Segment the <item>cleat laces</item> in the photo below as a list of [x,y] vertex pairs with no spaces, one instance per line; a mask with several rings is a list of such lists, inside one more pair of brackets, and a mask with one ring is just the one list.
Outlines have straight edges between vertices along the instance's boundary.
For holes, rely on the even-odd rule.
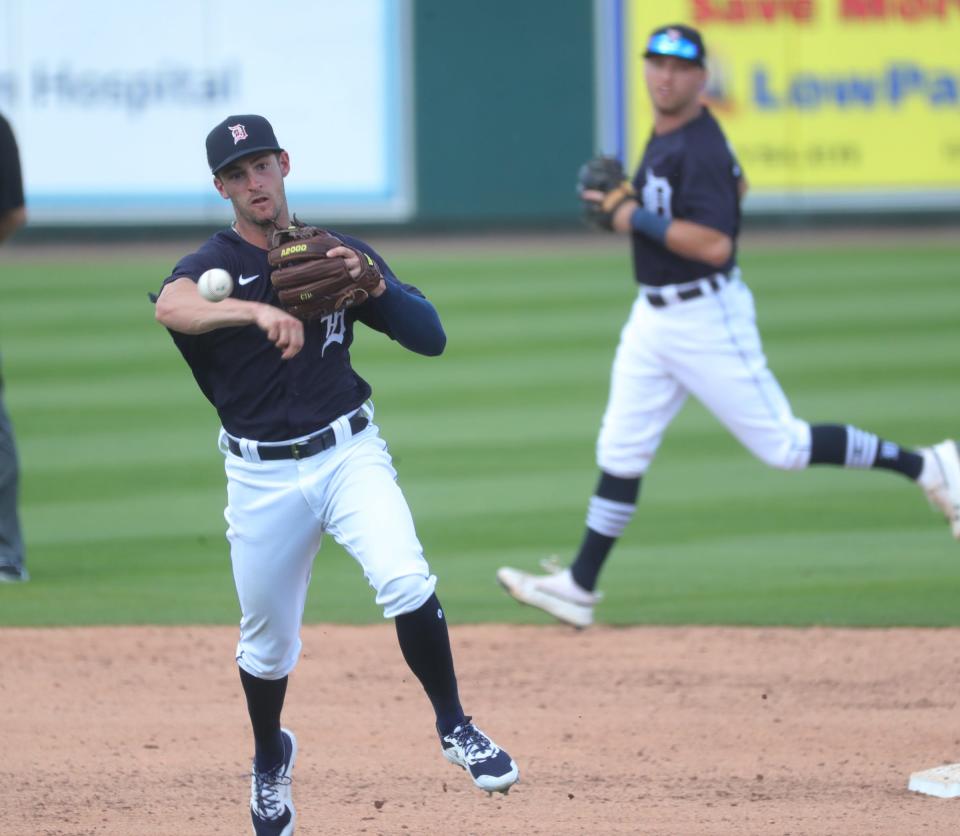
[[500,750],[492,741],[483,734],[471,723],[467,722],[459,727],[450,735],[461,750],[469,764],[481,763],[497,755]]
[[284,813],[285,805],[280,796],[279,787],[291,785],[291,777],[282,775],[283,763],[270,772],[261,773],[254,771],[253,776],[256,784],[255,797],[255,812],[258,817],[265,820],[272,821],[280,818]]

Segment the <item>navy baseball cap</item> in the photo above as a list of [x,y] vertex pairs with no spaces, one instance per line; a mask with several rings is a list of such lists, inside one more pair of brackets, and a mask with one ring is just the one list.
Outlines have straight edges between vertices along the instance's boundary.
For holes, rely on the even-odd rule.
[[650,36],[644,57],[649,57],[657,55],[670,56],[691,62],[702,67],[706,56],[706,50],[700,33],[691,27],[680,24],[672,24],[656,29]]
[[283,150],[277,141],[272,126],[264,117],[257,115],[234,115],[228,117],[211,130],[206,139],[206,153],[211,172],[215,174],[228,164],[244,156],[258,152]]

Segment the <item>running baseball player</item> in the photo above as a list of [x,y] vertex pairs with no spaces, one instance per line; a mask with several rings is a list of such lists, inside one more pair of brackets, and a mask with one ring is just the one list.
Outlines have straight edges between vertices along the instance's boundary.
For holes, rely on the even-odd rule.
[[893,471],[919,484],[933,504],[947,516],[954,536],[960,540],[960,458],[952,439],[914,452],[847,424],[812,425],[794,416],[781,387],[767,365],[755,321],[754,300],[737,267],[736,245],[740,224],[740,202],[747,185],[733,152],[713,114],[700,102],[706,79],[704,42],[697,30],[678,24],[655,29],[645,51],[645,80],[653,108],[654,128],[632,182],[626,179],[618,160],[606,157],[591,160],[581,169],[579,182],[585,214],[596,226],[632,236],[634,274],[640,290],[621,335],[612,370],[610,394],[596,444],[600,479],[588,505],[585,536],[570,567],[546,563],[546,576],[505,567],[498,570],[498,582],[518,601],[542,609],[562,621],[583,629],[593,622],[597,580],[605,560],[635,512],[640,485],[668,426],[692,394],[752,453],[770,466],[793,471],[820,464]]
[[[349,352],[357,322],[383,333],[408,350],[431,357],[444,351],[446,337],[435,309],[416,288],[400,282],[377,251],[355,237],[304,226],[289,212],[284,183],[290,169],[290,154],[279,145],[270,122],[258,115],[232,115],[213,128],[205,142],[215,190],[232,204],[235,221],[177,263],[156,300],[156,319],[166,327],[220,420],[219,447],[224,456],[228,490],[225,519],[241,619],[236,657],[253,731],[255,747],[250,808],[256,836],[289,836],[295,829],[290,779],[298,747],[293,733],[280,725],[287,682],[301,651],[300,627],[314,559],[326,531],[358,562],[387,618],[394,619],[402,655],[431,700],[443,757],[466,770],[480,790],[506,792],[519,778],[517,764],[472,722],[461,707],[444,612],[387,449],[372,418],[371,387],[352,369]],[[210,268],[225,268],[233,279],[232,295],[216,303],[201,296],[197,280]],[[342,284],[331,292],[326,283],[331,277]]]

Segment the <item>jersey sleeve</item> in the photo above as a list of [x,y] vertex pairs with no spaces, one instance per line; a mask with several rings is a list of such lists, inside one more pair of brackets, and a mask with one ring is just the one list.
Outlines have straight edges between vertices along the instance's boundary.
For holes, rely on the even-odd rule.
[[203,243],[199,249],[181,258],[167,277],[163,279],[158,293],[162,292],[164,287],[183,277],[189,278],[196,283],[205,271],[212,268],[224,268],[235,279],[243,275],[244,262],[234,247],[225,244],[222,235],[218,233]]
[[706,226],[733,237],[737,234],[739,211],[738,181],[740,176],[740,169],[732,155],[725,149],[715,149],[705,154],[688,154],[684,159],[681,174],[680,205],[674,208],[676,217]]
[[346,244],[367,254],[376,261],[384,277],[387,289],[381,297],[368,299],[364,304],[348,309],[348,316],[372,329],[383,333],[407,349],[417,353],[432,356],[441,354],[446,344],[446,336],[435,308],[418,288],[400,281],[386,262],[373,248],[358,239],[347,236],[341,236]]
[[187,277],[196,282],[202,273],[214,267],[222,267],[226,269],[233,275],[238,275],[234,264],[226,264],[222,253],[202,248],[197,251],[181,258],[172,271],[170,275],[163,280],[162,287],[182,277]]
[[[200,249],[181,258],[167,277],[161,282],[160,293],[165,286],[185,276],[196,283],[202,273],[213,267],[224,267],[233,276],[239,275],[238,266],[225,250],[207,241]],[[209,338],[207,334],[186,334],[168,329],[175,343],[187,359],[199,351]],[[155,302],[157,298],[151,294],[151,300]]]
[[[423,293],[412,285],[401,282],[383,257],[371,246],[365,242],[351,236],[335,233],[346,245],[369,255],[377,264],[386,282],[391,285],[420,298],[425,298]],[[348,309],[348,314],[355,320],[383,333],[389,334],[390,330],[388,325],[375,307],[371,305],[365,304]]]
[[[399,280],[386,261],[372,246],[361,240],[345,234],[335,233],[348,246],[352,248],[368,254],[377,264],[385,278],[399,282]],[[413,289],[417,294],[422,295],[419,291],[409,285],[404,285],[405,287]]]

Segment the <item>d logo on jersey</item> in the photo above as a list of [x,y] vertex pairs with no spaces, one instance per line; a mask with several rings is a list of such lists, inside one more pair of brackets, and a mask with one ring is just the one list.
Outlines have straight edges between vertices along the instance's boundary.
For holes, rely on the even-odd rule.
[[342,309],[322,318],[321,323],[326,327],[325,339],[321,351],[321,357],[329,345],[336,343],[343,344],[345,336],[345,313]]
[[654,174],[653,170],[648,168],[646,172],[646,178],[641,193],[643,207],[647,210],[667,218],[672,218],[671,204],[672,200],[672,189],[669,182],[666,178],[659,177]]

